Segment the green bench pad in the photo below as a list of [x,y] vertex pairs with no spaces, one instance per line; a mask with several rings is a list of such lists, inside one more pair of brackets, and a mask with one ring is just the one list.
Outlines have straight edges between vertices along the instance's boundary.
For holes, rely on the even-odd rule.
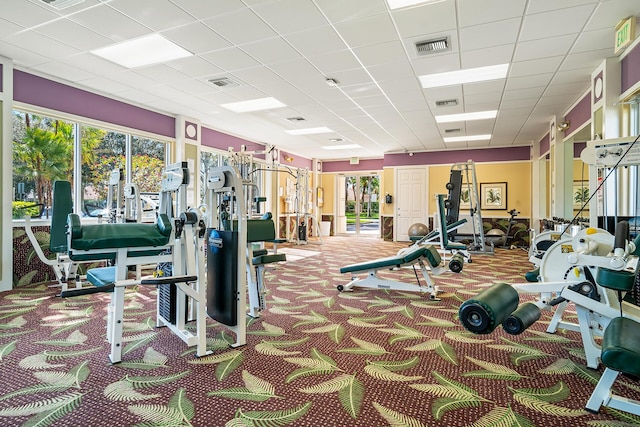
[[156,224],[133,223],[81,225],[79,218],[76,214],[70,214],[68,218],[69,230],[71,234],[71,250],[95,250],[120,248],[151,247],[164,246],[168,244],[171,232],[171,225],[166,215],[162,214],[158,216],[158,220]]
[[640,363],[637,362],[640,357],[640,324],[631,319],[622,317],[615,317],[609,324],[605,330],[602,343],[601,359],[603,364],[611,369],[638,377],[640,374]]
[[87,270],[87,281],[93,285],[98,287],[106,286],[115,283],[116,269],[115,265],[110,267],[106,267],[94,268]]
[[388,267],[398,267],[404,264],[412,263],[422,257],[426,257],[431,266],[435,267],[439,265],[441,261],[441,258],[436,249],[431,245],[427,245],[425,246],[418,246],[406,252],[397,255],[360,263],[353,264],[341,267],[340,272],[344,273],[376,270]]
[[286,261],[286,254],[264,254],[262,255],[256,256],[252,258],[252,264],[257,265],[270,264],[270,263]]

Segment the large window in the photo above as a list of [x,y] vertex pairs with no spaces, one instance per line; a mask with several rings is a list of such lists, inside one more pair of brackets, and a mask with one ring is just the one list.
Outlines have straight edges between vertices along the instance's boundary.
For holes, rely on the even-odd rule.
[[48,217],[51,201],[52,185],[55,180],[73,180],[75,125],[58,119],[14,110],[13,118],[13,218],[22,218],[26,215],[37,216],[41,214]]
[[[113,171],[120,171],[121,183],[135,183],[141,195],[143,212],[156,209],[163,168],[168,160],[167,142],[115,130],[43,116],[21,111],[13,111],[13,191],[14,218],[23,218],[26,214],[37,216],[40,211],[47,216],[51,205],[51,191],[54,180],[70,180],[73,188],[80,188],[79,194],[80,200],[76,210],[83,215],[92,217],[114,214],[107,204],[110,179]],[[74,165],[79,166],[80,174],[74,174]],[[118,204],[116,200],[112,200],[112,207]]]

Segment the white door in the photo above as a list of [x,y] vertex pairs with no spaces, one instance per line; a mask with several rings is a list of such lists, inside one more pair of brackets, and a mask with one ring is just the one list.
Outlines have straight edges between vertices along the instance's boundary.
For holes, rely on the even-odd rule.
[[394,231],[395,241],[409,241],[408,231],[411,225],[415,223],[419,223],[428,224],[428,218],[426,198],[426,168],[412,168],[410,169],[397,169],[395,178],[396,184],[396,214]]

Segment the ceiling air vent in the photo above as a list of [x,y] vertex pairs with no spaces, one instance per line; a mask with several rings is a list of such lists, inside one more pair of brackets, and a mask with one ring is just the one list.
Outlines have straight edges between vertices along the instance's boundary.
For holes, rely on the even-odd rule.
[[445,129],[445,133],[456,133],[461,131],[461,128],[453,128],[449,129]]
[[41,0],[42,2],[47,4],[55,8],[56,9],[60,10],[79,4],[84,2],[86,0]]
[[458,105],[458,100],[456,99],[450,99],[446,100],[442,100],[436,101],[435,105],[439,107],[450,106],[454,106]]
[[208,80],[210,83],[219,88],[224,88],[240,86],[238,85],[240,84],[231,79],[227,77],[222,77],[224,78],[217,78]]
[[296,117],[290,117],[285,120],[287,120],[291,122],[301,122],[306,120],[302,117],[298,116]]
[[415,43],[416,49],[418,55],[427,55],[431,54],[445,51],[450,50],[450,46],[449,42],[448,37],[442,37],[436,39],[421,41]]

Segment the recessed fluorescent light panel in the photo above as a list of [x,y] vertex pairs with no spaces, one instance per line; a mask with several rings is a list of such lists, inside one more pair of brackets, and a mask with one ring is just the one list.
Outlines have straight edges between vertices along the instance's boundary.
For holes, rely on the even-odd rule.
[[509,64],[502,64],[498,65],[459,70],[449,72],[418,76],[423,88],[430,88],[485,81],[500,79],[506,77],[508,70]]
[[422,4],[431,3],[437,3],[445,0],[387,0],[390,9],[393,10]]
[[151,35],[127,41],[102,48],[91,51],[93,54],[128,68],[134,68],[157,63],[165,62],[194,55],[192,53],[175,44],[158,34]]
[[334,131],[327,127],[317,127],[315,128],[307,128],[290,130],[286,130],[285,132],[291,135],[306,135],[315,134],[330,133]]
[[492,110],[488,111],[476,112],[468,113],[464,113],[447,115],[443,115],[435,116],[436,123],[443,123],[463,121],[467,121],[489,119],[495,118],[497,115],[497,110]]
[[323,149],[330,150],[339,150],[352,149],[361,148],[361,146],[357,144],[345,144],[341,145],[336,145],[322,146]]
[[485,134],[487,135],[472,135],[468,136],[450,137],[446,137],[442,139],[446,143],[456,142],[475,141],[481,141],[488,140],[492,139],[490,134]]
[[243,101],[237,102],[232,103],[220,104],[220,106],[231,111],[238,113],[250,112],[259,111],[277,108],[285,107],[286,105],[278,100],[272,97],[267,97],[247,101]]

